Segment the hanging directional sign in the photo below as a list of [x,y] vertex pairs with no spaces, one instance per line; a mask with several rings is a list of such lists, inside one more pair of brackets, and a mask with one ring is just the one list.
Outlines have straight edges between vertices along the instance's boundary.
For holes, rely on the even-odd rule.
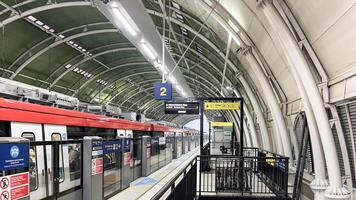
[[232,127],[233,126],[233,122],[211,122],[211,126],[216,127]]
[[204,102],[204,109],[207,110],[239,110],[240,108],[240,102]]
[[165,102],[165,114],[199,114],[199,103],[197,102]]
[[155,99],[158,100],[171,100],[172,98],[172,84],[170,83],[156,83],[154,87],[155,89]]

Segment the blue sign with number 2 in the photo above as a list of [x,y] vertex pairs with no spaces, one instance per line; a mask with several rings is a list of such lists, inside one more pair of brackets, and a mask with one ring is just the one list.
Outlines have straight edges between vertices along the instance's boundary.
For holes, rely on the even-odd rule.
[[156,83],[155,86],[155,99],[158,100],[171,100],[172,98],[172,84],[170,83]]

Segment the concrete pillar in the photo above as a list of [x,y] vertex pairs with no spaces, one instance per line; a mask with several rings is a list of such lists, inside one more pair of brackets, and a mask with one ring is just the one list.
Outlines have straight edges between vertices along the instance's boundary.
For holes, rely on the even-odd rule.
[[[337,156],[335,143],[332,134],[331,129],[322,98],[316,84],[308,65],[299,47],[292,34],[274,6],[272,0],[260,0],[259,8],[266,18],[269,26],[274,36],[272,38],[275,44],[280,45],[281,53],[296,73],[297,80],[300,84],[299,90],[302,96],[304,91],[306,100],[302,100],[304,105],[310,103],[311,111],[308,111],[310,115],[314,115],[317,120],[316,124],[320,134],[320,137],[325,154],[325,158],[328,170],[330,185],[325,192],[325,196],[330,199],[349,199],[350,193],[347,189],[343,187],[341,179],[340,169]],[[325,184],[325,180],[315,180],[313,184],[317,195],[319,195],[317,188],[320,184],[322,189]]]
[[275,134],[275,138],[277,139],[277,149],[280,151],[282,148],[283,152],[277,152],[291,158],[292,154],[289,136],[287,129],[281,109],[279,104],[273,91],[271,86],[264,73],[261,67],[254,56],[250,47],[243,47],[243,54],[246,59],[250,65],[253,71],[255,72],[256,78],[259,82],[262,88],[262,91],[266,97],[266,101],[271,111],[275,125],[276,125],[277,130]]
[[[250,126],[251,134],[252,143],[252,147],[255,147],[260,148],[259,141],[258,143],[257,135],[254,122],[252,118],[252,116],[250,112],[247,108],[246,103],[244,106],[244,114],[246,115],[247,121]],[[234,94],[238,97],[242,97],[241,96],[236,89],[233,89]],[[244,127],[247,128],[247,126]]]

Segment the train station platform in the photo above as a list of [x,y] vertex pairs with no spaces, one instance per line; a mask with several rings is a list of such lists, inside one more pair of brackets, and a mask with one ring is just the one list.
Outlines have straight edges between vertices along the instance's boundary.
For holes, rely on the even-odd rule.
[[129,187],[118,194],[109,199],[114,200],[118,199],[123,200],[134,200],[138,199],[143,200],[147,200],[152,199],[152,197],[170,181],[171,181],[173,177],[177,175],[180,171],[187,167],[191,162],[199,153],[199,147],[186,154],[177,159],[174,160],[169,164],[163,167],[147,177],[143,177],[139,178],[131,183]]

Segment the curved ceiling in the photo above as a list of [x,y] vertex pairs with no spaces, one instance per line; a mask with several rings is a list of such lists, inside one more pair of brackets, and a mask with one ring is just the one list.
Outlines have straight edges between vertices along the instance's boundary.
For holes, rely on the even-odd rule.
[[[148,117],[170,121],[178,116],[165,116],[162,112],[163,103],[153,100],[153,84],[162,80],[158,72],[141,54],[95,7],[92,3],[85,1],[16,1],[1,1],[0,11],[1,29],[1,76],[7,78],[77,97],[82,101],[101,104],[110,103],[117,105],[126,111],[145,112]],[[194,38],[193,43],[185,55],[184,61],[179,66],[188,84],[194,92],[194,96],[218,96],[221,91],[220,85],[222,80],[226,49],[226,43],[200,19],[189,12],[183,7],[176,8],[166,1],[166,11],[169,16],[166,20],[166,45],[174,59],[178,61],[183,53]],[[147,0],[143,2],[155,25],[160,34],[163,34],[162,21],[163,14],[160,5],[157,1]],[[227,68],[224,80],[229,85],[237,85],[233,68],[240,65],[236,57],[231,53],[229,56],[230,64]],[[184,122],[191,117],[183,117],[184,119],[174,121]],[[195,38],[195,33],[200,36]],[[179,96],[174,91],[174,96]]]
[[[1,50],[0,50],[1,76],[77,97],[82,101],[101,104],[106,103],[116,104],[126,111],[145,112],[148,117],[164,120],[172,120],[178,116],[163,116],[162,103],[153,100],[153,84],[160,81],[161,77],[157,71],[127,39],[113,25],[96,7],[95,1],[43,0],[39,1],[29,0],[1,0],[0,5]],[[195,96],[210,96],[233,95],[224,87],[231,86],[237,89],[242,96],[247,97],[243,87],[236,77],[240,73],[244,73],[249,85],[251,86],[264,110],[269,111],[264,104],[264,96],[259,82],[253,80],[254,73],[245,59],[237,55],[244,43],[233,40],[229,46],[229,32],[224,24],[228,23],[242,40],[256,46],[266,67],[265,71],[281,103],[298,102],[300,98],[287,64],[274,45],[268,30],[259,12],[256,1],[243,0],[239,1],[221,0],[216,5],[214,0],[199,1],[181,0],[165,0],[167,15],[165,25],[166,46],[176,63],[189,46],[182,62],[179,63],[179,67]],[[336,92],[341,76],[349,77],[351,68],[356,61],[349,55],[339,55],[336,49],[343,45],[352,52],[352,45],[345,44],[346,38],[335,37],[354,13],[351,9],[354,4],[345,2],[335,5],[333,12],[325,12],[323,2],[298,1],[290,0],[275,6],[279,9],[287,6],[304,31],[325,70],[314,70],[320,84],[326,81],[336,86],[331,87],[330,100],[338,100],[343,94]],[[142,0],[144,5],[159,33],[163,35],[163,15],[159,0]],[[314,11],[300,9],[302,5],[309,5]],[[338,40],[325,49],[325,46],[331,39]],[[337,54],[338,59],[329,58],[331,54]],[[248,109],[252,108],[248,98],[246,98]],[[175,91],[173,96],[180,97]]]

